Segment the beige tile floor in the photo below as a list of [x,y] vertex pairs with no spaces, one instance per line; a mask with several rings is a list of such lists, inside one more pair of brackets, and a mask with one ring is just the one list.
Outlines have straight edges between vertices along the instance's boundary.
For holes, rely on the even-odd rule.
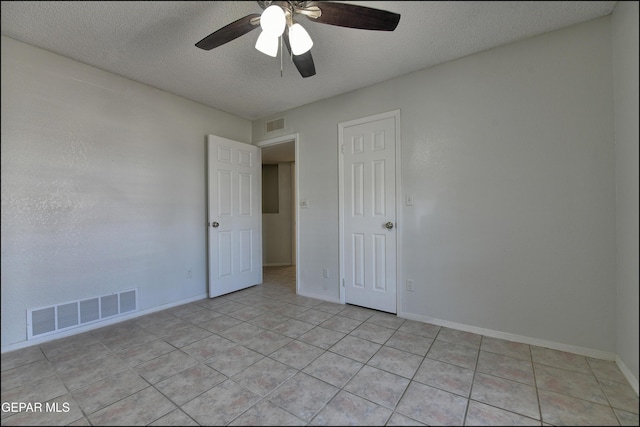
[[[638,425],[639,399],[614,363],[540,347],[516,343],[396,317],[392,315],[358,307],[325,302],[295,295],[295,270],[290,267],[265,268],[263,284],[214,299],[205,299],[84,333],[2,355],[2,425],[456,425]],[[31,403],[21,412],[11,412],[4,402]]]

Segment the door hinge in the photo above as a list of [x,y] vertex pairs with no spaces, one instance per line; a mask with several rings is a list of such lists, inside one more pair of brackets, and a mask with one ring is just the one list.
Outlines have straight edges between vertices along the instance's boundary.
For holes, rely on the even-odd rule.
[[344,154],[344,144],[341,144],[340,148],[341,154]]
[[345,287],[345,280],[343,277],[342,282],[342,287]]

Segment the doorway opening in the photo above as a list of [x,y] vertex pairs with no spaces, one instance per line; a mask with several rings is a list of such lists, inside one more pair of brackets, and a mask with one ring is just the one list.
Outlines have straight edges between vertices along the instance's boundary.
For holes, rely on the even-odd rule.
[[264,271],[286,269],[290,274],[295,271],[296,294],[298,285],[298,217],[297,201],[298,141],[298,133],[258,142],[256,145],[261,148],[263,173],[262,172],[262,187],[263,203],[262,224],[263,263]]

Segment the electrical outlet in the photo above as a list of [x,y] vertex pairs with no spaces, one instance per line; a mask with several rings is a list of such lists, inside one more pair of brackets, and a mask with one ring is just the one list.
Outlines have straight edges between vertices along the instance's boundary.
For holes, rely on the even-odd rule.
[[409,291],[413,291],[414,289],[414,281],[411,279],[407,279],[406,282],[406,290]]
[[328,278],[329,276],[328,277],[328,272],[327,268],[323,268],[323,276],[324,278]]

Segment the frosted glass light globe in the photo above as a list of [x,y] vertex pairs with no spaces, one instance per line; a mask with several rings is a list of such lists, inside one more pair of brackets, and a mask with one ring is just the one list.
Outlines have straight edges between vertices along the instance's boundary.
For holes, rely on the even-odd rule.
[[307,31],[299,24],[295,22],[289,29],[289,36],[291,48],[294,55],[300,55],[310,50],[313,45],[313,43]]
[[259,36],[256,43],[255,48],[261,52],[272,57],[276,57],[278,50],[278,36],[262,31]]
[[260,25],[263,31],[267,33],[271,34],[277,37],[281,35],[284,31],[286,24],[286,19],[285,14],[283,10],[280,6],[276,5],[271,5],[264,10],[260,18]]

